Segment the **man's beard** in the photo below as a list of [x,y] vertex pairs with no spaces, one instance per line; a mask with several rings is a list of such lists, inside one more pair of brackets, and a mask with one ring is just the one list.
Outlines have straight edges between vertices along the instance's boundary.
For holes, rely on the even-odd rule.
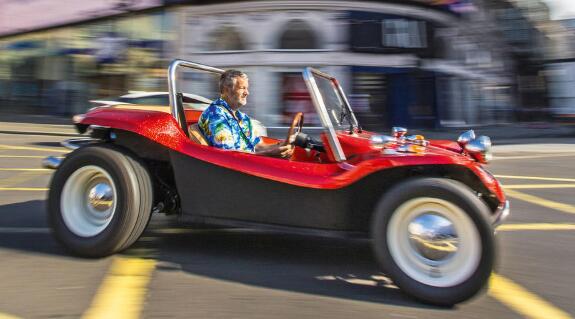
[[238,97],[237,102],[238,107],[241,107],[246,105],[247,103],[247,98],[239,98]]

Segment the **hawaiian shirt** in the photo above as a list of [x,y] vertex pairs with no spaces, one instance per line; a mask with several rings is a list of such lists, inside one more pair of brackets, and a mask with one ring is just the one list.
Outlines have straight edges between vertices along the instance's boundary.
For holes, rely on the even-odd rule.
[[201,115],[198,122],[200,130],[210,145],[218,148],[248,152],[254,153],[256,144],[260,143],[260,137],[253,134],[252,126],[250,118],[245,114],[236,109],[235,114],[236,118],[232,115],[234,112],[224,99],[220,98],[211,103],[211,104]]

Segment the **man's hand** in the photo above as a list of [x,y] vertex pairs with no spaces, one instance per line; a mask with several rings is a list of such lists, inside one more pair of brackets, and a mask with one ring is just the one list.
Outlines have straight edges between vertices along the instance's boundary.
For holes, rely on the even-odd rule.
[[255,148],[256,154],[274,157],[283,158],[290,158],[292,155],[295,147],[291,144],[286,144],[284,140],[284,142],[275,144],[270,144],[264,145],[261,143],[257,144]]

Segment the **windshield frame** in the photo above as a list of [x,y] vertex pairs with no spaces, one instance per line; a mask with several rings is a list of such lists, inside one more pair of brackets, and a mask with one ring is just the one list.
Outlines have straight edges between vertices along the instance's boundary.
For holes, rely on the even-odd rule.
[[325,130],[330,148],[333,152],[334,159],[339,162],[345,161],[346,157],[337,136],[336,129],[333,122],[331,120],[325,104],[323,96],[315,80],[315,76],[320,77],[329,81],[336,95],[348,112],[349,120],[351,121],[352,131],[359,128],[359,124],[344,92],[341,86],[335,77],[310,67],[306,67],[302,73],[306,84],[312,98],[312,101],[320,118]]

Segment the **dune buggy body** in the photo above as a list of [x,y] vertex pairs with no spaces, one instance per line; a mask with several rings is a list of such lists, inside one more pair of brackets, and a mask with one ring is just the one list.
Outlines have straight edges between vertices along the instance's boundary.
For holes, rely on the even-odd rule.
[[[403,290],[421,300],[437,304],[452,304],[468,299],[484,286],[491,271],[495,256],[494,229],[510,212],[500,184],[482,165],[488,158],[488,140],[466,133],[458,141],[426,140],[421,136],[409,136],[404,129],[397,128],[388,136],[362,130],[337,80],[318,70],[306,68],[303,74],[324,129],[316,142],[302,133],[290,160],[214,148],[195,138],[190,128],[198,121],[201,111],[182,108],[182,96],[177,87],[177,71],[183,67],[218,75],[224,70],[176,59],[169,68],[170,106],[148,108],[119,105],[113,108],[95,108],[81,117],[76,124],[79,130],[90,134],[89,138],[67,142],[74,150],[59,166],[53,178],[49,198],[49,216],[55,236],[73,253],[88,256],[104,256],[126,249],[140,236],[153,212],[176,214],[183,223],[262,228],[327,236],[366,237],[371,239],[375,254],[382,267]],[[275,143],[279,140],[263,136],[263,143]]]

